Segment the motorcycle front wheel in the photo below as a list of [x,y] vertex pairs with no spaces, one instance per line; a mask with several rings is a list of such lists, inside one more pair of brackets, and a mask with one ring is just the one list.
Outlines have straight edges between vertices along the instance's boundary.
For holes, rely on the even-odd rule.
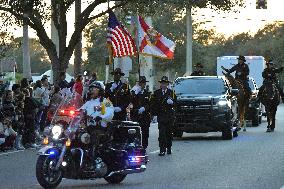
[[36,165],[36,176],[39,183],[43,188],[50,189],[56,188],[60,183],[62,180],[62,172],[59,168],[58,172],[53,169],[55,166],[56,162],[53,161],[55,160],[47,156],[42,155],[38,157]]
[[109,183],[113,184],[117,184],[121,182],[125,179],[126,175],[122,174],[114,174],[111,176],[103,178]]

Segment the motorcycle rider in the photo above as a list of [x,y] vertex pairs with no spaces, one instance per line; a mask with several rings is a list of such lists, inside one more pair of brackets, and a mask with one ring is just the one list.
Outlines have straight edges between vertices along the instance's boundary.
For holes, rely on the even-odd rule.
[[272,81],[276,86],[279,92],[282,99],[282,102],[284,102],[284,97],[283,90],[280,86],[279,81],[276,74],[282,72],[284,68],[283,66],[279,68],[275,68],[272,60],[270,60],[266,62],[266,66],[267,66],[262,73],[262,77],[264,78],[263,84],[259,89],[259,97],[261,96],[264,89],[264,86],[265,82]]
[[151,120],[150,111],[150,97],[151,93],[146,89],[146,83],[147,81],[145,76],[140,76],[138,83],[131,90],[131,103],[133,107],[132,107],[130,112],[131,120],[134,121],[139,122],[142,132],[142,146],[146,149],[148,145],[149,131],[150,124]]
[[90,132],[91,138],[91,144],[95,146],[93,147],[95,148],[100,144],[102,137],[104,137],[105,132],[109,122],[111,121],[114,115],[114,109],[112,104],[109,99],[104,98],[104,90],[99,82],[93,82],[89,87],[89,98],[86,102],[80,109],[85,111],[87,119],[87,130],[89,134]]
[[243,55],[239,55],[238,60],[238,64],[234,65],[232,68],[228,69],[224,69],[226,72],[231,73],[235,71],[235,79],[242,83],[246,90],[247,91],[251,94],[251,89],[248,82],[249,80],[248,76],[250,71],[248,65],[245,63],[246,61],[245,57]]
[[111,74],[114,75],[114,81],[106,84],[106,88],[105,95],[107,99],[108,97],[113,104],[114,108],[114,118],[112,119],[117,120],[124,121],[126,118],[126,109],[128,106],[130,102],[130,93],[128,84],[122,82],[120,77],[125,75],[121,70],[120,68],[116,68]]
[[171,154],[172,153],[171,149],[172,143],[172,129],[174,122],[175,115],[174,114],[174,108],[176,101],[176,97],[174,93],[171,89],[167,88],[170,82],[167,76],[163,76],[160,81],[159,80],[161,86],[160,89],[156,90],[153,95],[152,102],[152,111],[154,116],[157,116],[159,133],[159,143],[160,151],[159,156],[164,156],[167,149],[167,154]]

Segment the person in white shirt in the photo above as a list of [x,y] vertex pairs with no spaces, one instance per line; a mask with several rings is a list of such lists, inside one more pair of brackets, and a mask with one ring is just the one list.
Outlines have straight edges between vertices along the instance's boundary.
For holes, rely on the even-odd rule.
[[[108,99],[104,98],[104,90],[99,82],[94,82],[89,86],[89,90],[88,95],[89,95],[88,100],[80,109],[85,111],[85,112],[87,119],[87,130],[90,135],[91,135],[91,143],[94,147],[95,150],[100,143],[101,143],[101,139],[104,138],[106,130],[107,127],[109,122],[113,119],[114,113],[114,109],[112,103]],[[92,156],[95,157],[94,152],[94,150],[92,150]]]
[[41,97],[42,105],[43,106],[42,109],[42,113],[40,121],[40,130],[43,131],[46,125],[46,121],[48,108],[50,103],[50,97],[49,99],[50,94],[49,83],[48,84],[48,79],[47,77],[43,77],[41,80],[42,84],[42,88],[41,86],[43,92],[42,93]]

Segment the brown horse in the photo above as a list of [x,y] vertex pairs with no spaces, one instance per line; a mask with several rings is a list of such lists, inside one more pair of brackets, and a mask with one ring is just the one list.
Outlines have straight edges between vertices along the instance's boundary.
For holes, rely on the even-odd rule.
[[280,95],[278,90],[275,84],[271,81],[268,81],[264,83],[262,87],[263,87],[262,94],[260,94],[260,99],[261,103],[265,106],[265,110],[267,114],[267,120],[268,124],[267,128],[267,132],[273,132],[275,127],[275,118],[277,110],[277,108],[280,102]]
[[[243,131],[246,131],[246,124],[245,115],[248,108],[249,100],[250,96],[249,91],[247,91],[242,82],[237,80],[229,73],[223,71],[222,73],[224,74],[224,75],[228,80],[233,89],[238,89],[239,91],[236,97],[237,97],[238,110],[240,125],[237,129],[238,130],[240,130],[242,126],[243,127]],[[224,69],[225,71],[225,69],[222,65],[222,69]]]

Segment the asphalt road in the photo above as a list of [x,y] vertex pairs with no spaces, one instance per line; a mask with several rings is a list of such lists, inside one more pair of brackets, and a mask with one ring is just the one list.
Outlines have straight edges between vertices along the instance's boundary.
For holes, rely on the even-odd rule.
[[[264,122],[258,127],[249,127],[246,132],[240,132],[239,136],[231,141],[223,141],[221,138],[221,133],[193,134],[184,134],[183,138],[174,141],[173,146],[173,154],[162,157],[158,157],[157,125],[151,125],[150,141],[150,145],[148,150],[150,162],[148,163],[146,173],[128,175],[122,183],[117,185],[110,185],[103,179],[87,181],[69,180],[64,179],[58,188],[78,189],[99,188],[113,188],[117,189],[122,188],[133,189],[137,188],[154,189],[209,189],[213,188],[228,189],[280,189],[284,184],[284,106],[282,103],[277,113],[277,121],[276,128],[274,133],[266,133],[266,122]],[[35,163],[37,158],[35,149],[15,152],[0,153],[0,189],[28,188],[33,189],[40,188],[35,176]]]

